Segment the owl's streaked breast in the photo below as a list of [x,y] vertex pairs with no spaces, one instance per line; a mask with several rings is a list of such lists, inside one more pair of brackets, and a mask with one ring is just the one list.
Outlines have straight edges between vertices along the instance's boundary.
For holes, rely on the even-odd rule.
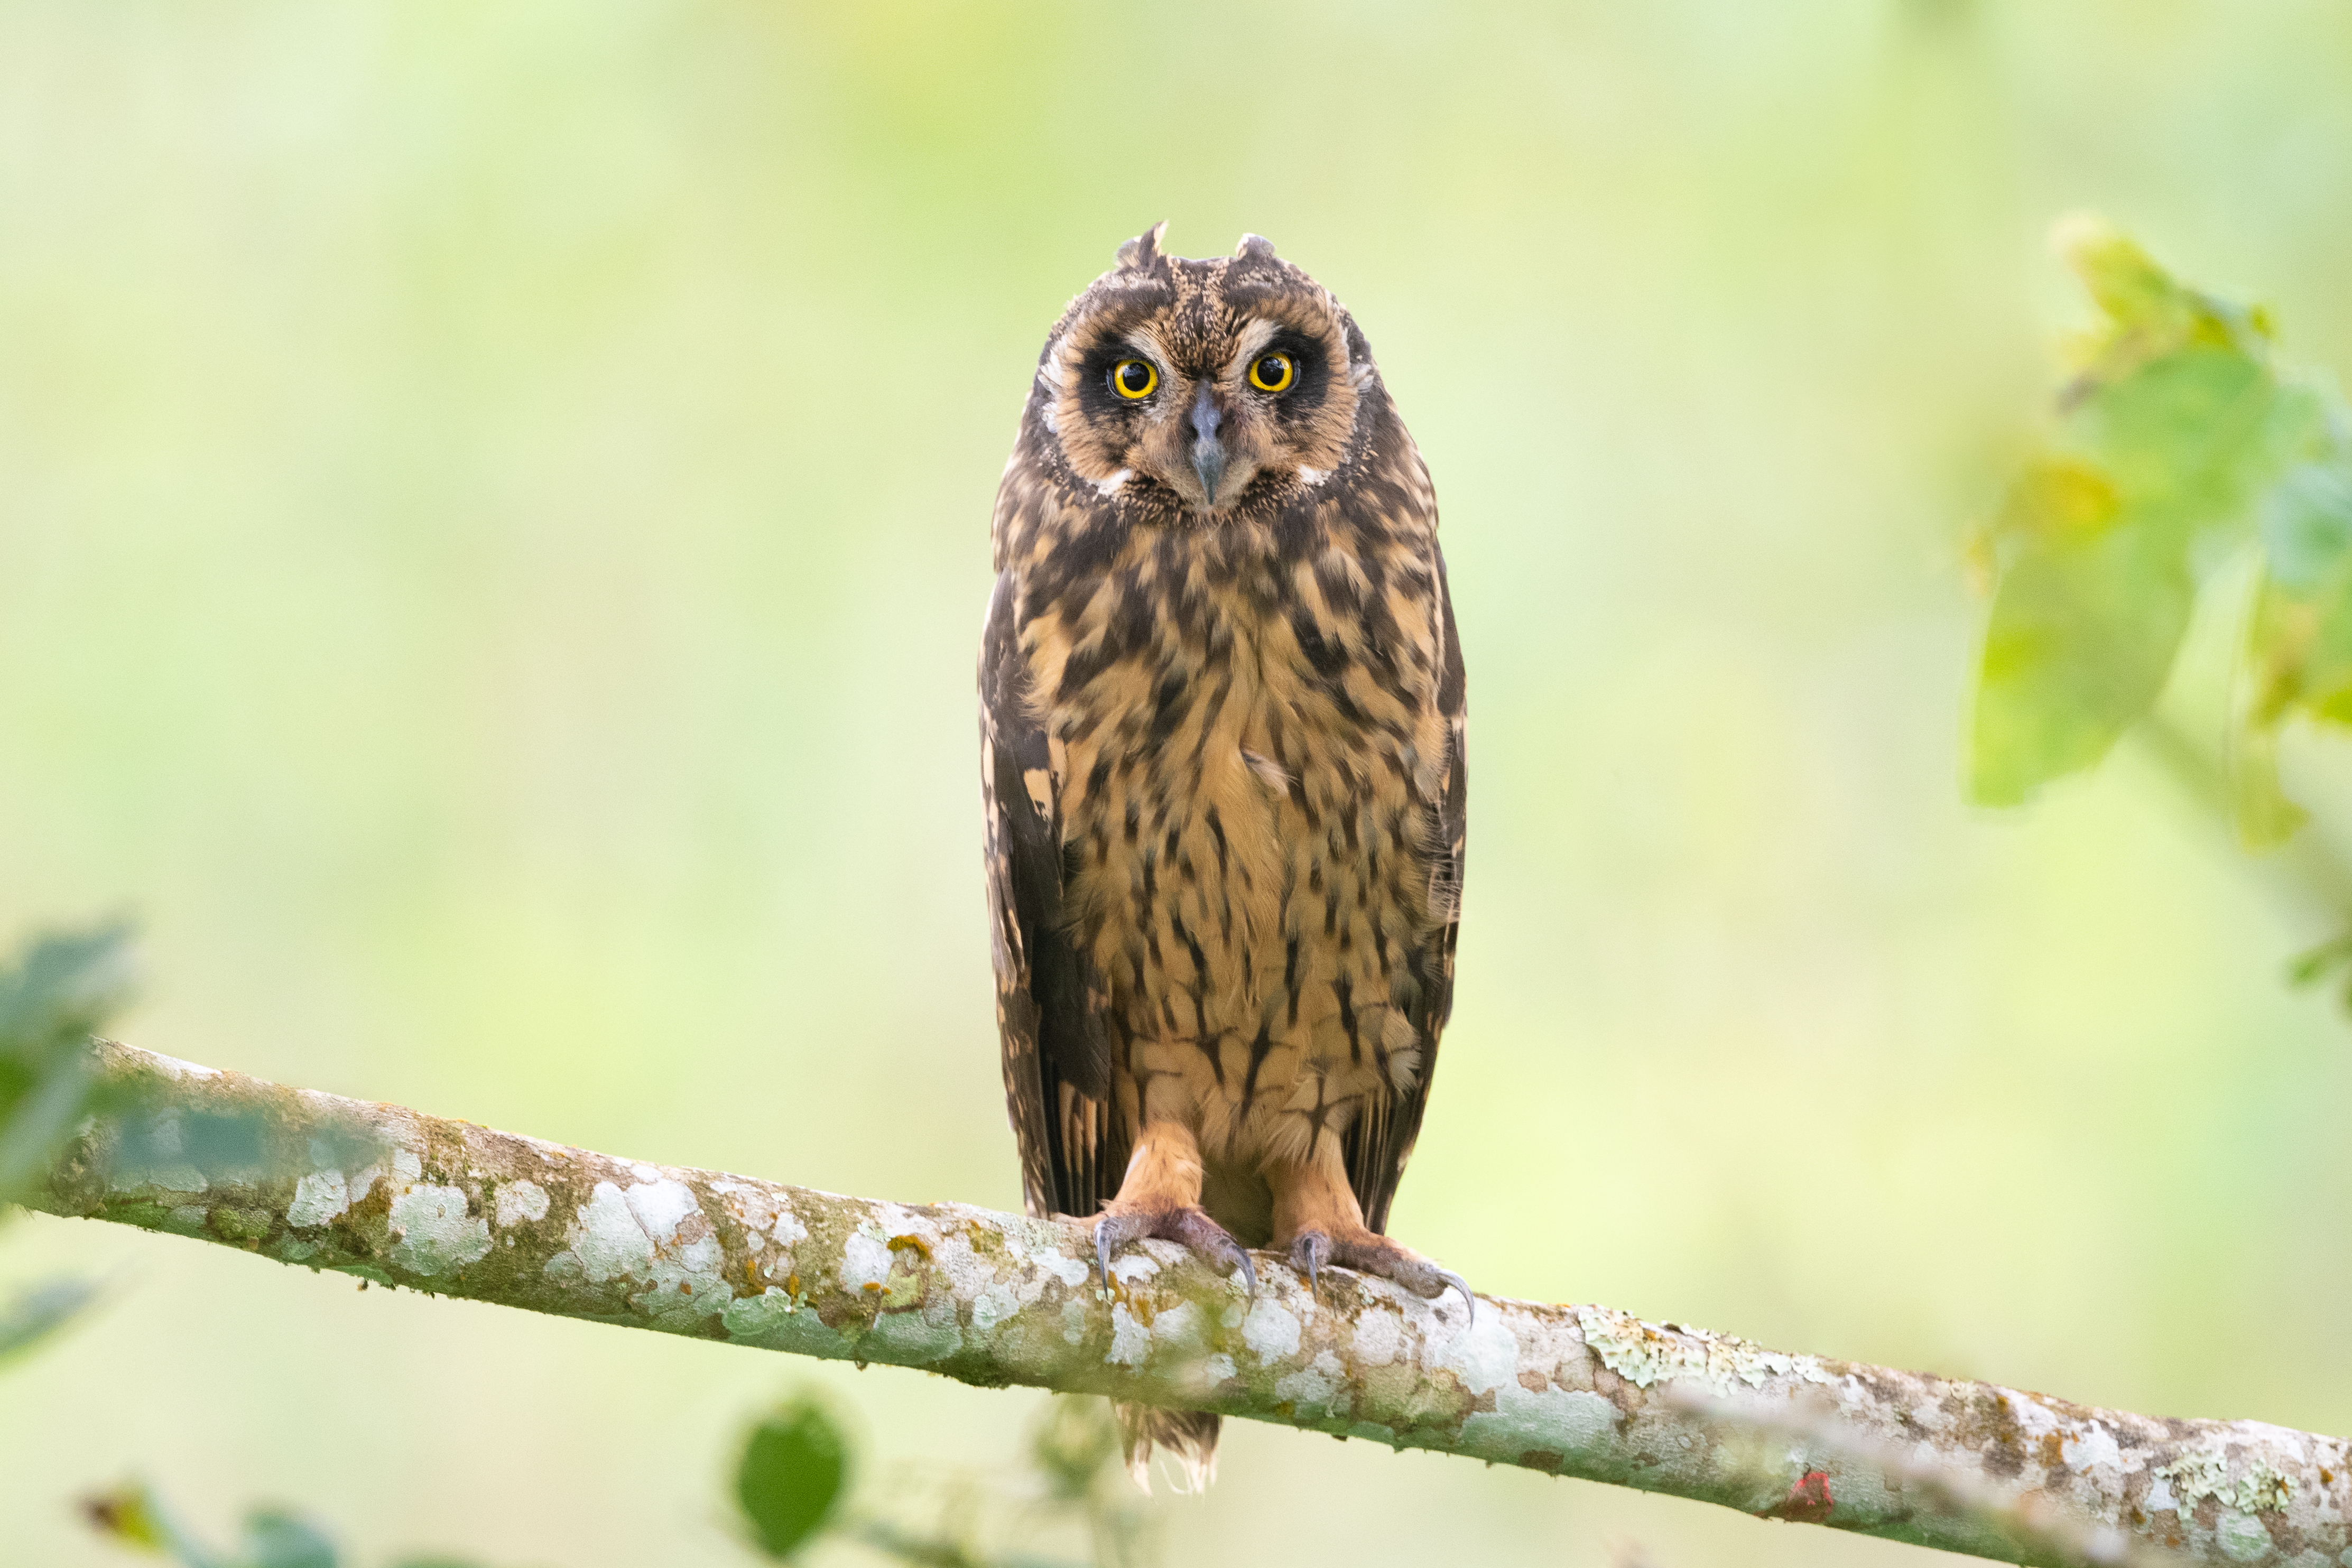
[[1442,646],[1432,532],[1413,516],[1350,519],[1333,505],[1287,540],[1266,526],[1131,530],[1092,572],[1055,581],[1022,629],[1022,645],[1060,786],[1069,928],[1108,987],[1118,1108],[1129,1127],[1150,1111],[1193,1123],[1207,1151],[1244,1162],[1266,1153],[1303,1159],[1320,1138],[1341,1136],[1366,1100],[1405,1091],[1423,1065],[1410,1010],[1427,986],[1431,933],[1452,917],[1451,892],[1433,873],[1448,736],[1436,704]]

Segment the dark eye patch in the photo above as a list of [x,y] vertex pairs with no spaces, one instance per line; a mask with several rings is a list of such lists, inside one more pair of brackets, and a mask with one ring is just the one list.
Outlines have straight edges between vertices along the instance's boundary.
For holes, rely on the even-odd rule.
[[[1146,359],[1127,344],[1116,341],[1104,343],[1088,353],[1079,364],[1077,395],[1081,409],[1091,417],[1129,416],[1158,401],[1154,395],[1139,399],[1120,397],[1111,385],[1111,376],[1123,361]],[[1160,382],[1154,393],[1165,390],[1165,371],[1153,364]]]
[[1284,329],[1253,356],[1251,364],[1273,352],[1288,356],[1294,365],[1296,380],[1284,391],[1270,397],[1269,405],[1274,417],[1286,425],[1312,416],[1328,396],[1329,367],[1320,342],[1293,329]]

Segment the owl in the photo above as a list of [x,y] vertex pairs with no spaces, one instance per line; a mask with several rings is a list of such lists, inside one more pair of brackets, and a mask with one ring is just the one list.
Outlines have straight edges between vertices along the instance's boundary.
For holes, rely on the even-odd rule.
[[[1107,1281],[1118,1249],[1146,1237],[1176,1241],[1256,1289],[1250,1248],[1276,1249],[1309,1278],[1332,1264],[1379,1275],[1428,1299],[1467,1285],[1382,1232],[1421,1122],[1453,993],[1466,809],[1465,684],[1427,472],[1354,321],[1328,291],[1253,235],[1231,256],[1195,261],[1162,252],[1164,224],[1120,247],[1116,265],[1069,305],[1045,342],[993,510],[994,580],[979,661],[988,889],[1004,1079],[1030,1212],[1089,1219]],[[1215,1416],[1121,1407],[1129,1463],[1141,1479],[1156,1442],[1200,1485],[1214,1456]]]

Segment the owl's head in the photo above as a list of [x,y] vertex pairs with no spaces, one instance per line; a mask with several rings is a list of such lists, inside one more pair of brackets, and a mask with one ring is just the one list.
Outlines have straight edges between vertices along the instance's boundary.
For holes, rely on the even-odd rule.
[[1351,452],[1360,401],[1373,394],[1371,358],[1361,336],[1330,294],[1256,235],[1244,235],[1233,256],[1197,260],[1167,256],[1160,248],[1164,222],[1119,248],[1117,265],[1071,304],[1042,355],[1033,405],[1071,473],[1100,492],[1203,521],[1279,499],[1327,478]]

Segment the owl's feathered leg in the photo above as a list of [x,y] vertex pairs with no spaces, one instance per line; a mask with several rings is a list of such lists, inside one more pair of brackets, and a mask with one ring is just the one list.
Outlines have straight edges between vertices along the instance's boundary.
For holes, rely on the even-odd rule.
[[1312,1291],[1321,1268],[1330,1263],[1388,1279],[1423,1298],[1434,1299],[1450,1288],[1461,1291],[1475,1323],[1475,1300],[1465,1281],[1429,1260],[1368,1228],[1335,1144],[1327,1142],[1305,1161],[1269,1159],[1262,1168],[1272,1190],[1276,1249],[1286,1251],[1294,1266],[1307,1275]]
[[1196,1139],[1189,1126],[1174,1121],[1148,1122],[1138,1137],[1118,1195],[1107,1203],[1095,1226],[1097,1258],[1107,1285],[1110,1281],[1113,1252],[1129,1243],[1150,1236],[1178,1241],[1212,1264],[1239,1271],[1252,1295],[1257,1290],[1254,1266],[1239,1242],[1200,1207],[1204,1172]]
[[[1238,1269],[1252,1296],[1256,1291],[1255,1270],[1244,1249],[1200,1207],[1204,1173],[1195,1134],[1181,1121],[1154,1121],[1141,1128],[1118,1195],[1106,1205],[1095,1226],[1097,1260],[1107,1286],[1111,1282],[1113,1252],[1131,1241],[1151,1236],[1178,1241],[1212,1264]],[[1167,1451],[1176,1462],[1182,1476],[1176,1490],[1198,1492],[1213,1478],[1220,1418],[1213,1413],[1167,1410],[1129,1403],[1115,1403],[1112,1407],[1121,1430],[1125,1461],[1135,1482],[1149,1493],[1150,1460],[1156,1449]]]

